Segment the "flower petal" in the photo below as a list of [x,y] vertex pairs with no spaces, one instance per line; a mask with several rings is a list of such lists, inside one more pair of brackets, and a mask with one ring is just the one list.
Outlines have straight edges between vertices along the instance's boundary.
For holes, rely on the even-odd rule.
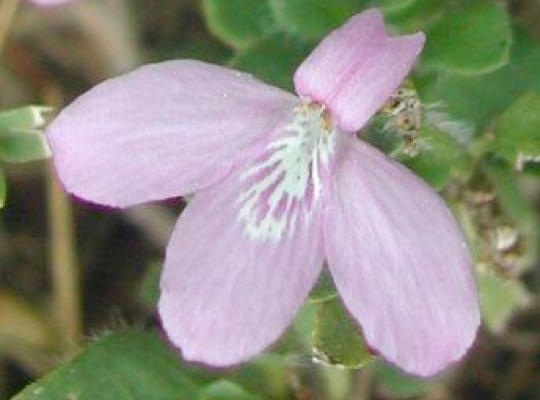
[[285,235],[280,241],[253,239],[248,236],[246,227],[240,216],[239,196],[246,190],[245,184],[239,182],[237,176],[230,176],[226,181],[196,194],[180,218],[168,247],[161,283],[161,294],[159,310],[164,328],[172,342],[182,349],[184,358],[216,366],[229,366],[246,360],[255,355],[279,338],[307,296],[321,270],[323,259],[322,230],[319,212],[313,212],[311,219],[301,215],[296,219],[294,236]]
[[448,364],[460,358],[472,343],[479,323],[479,309],[469,253],[467,246],[451,213],[442,200],[423,182],[407,170],[369,145],[346,137],[341,151],[324,219],[325,245],[330,269],[345,305],[361,325],[367,342],[388,360],[410,373],[424,376],[436,373]]
[[408,73],[421,50],[425,40],[423,33],[392,38],[387,35],[380,12],[372,9],[352,17],[348,22],[328,35],[299,67],[294,76],[295,89],[298,94],[324,104],[329,108],[341,129],[346,132],[358,131],[367,121],[387,100],[396,89]]
[[100,84],[73,102],[52,122],[47,132],[59,178],[70,192],[89,201],[112,206],[123,206],[176,196],[195,191],[222,179],[230,170],[233,162],[240,162],[242,155],[254,147],[284,119],[288,117],[297,101],[294,96],[256,80],[247,74],[196,61],[182,60],[145,66],[125,75]]

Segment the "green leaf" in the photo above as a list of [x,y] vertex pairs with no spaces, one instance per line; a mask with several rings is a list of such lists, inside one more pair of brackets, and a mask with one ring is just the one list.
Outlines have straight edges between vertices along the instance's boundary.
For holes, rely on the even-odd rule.
[[25,162],[49,158],[51,154],[50,149],[43,135],[39,132],[27,131],[29,132],[21,132],[14,134],[0,136],[0,158],[7,162]]
[[[415,0],[411,2],[398,2],[402,7],[388,7],[384,9],[385,13],[385,22],[393,28],[392,30],[402,34],[416,32],[420,30],[425,31],[431,26],[441,19],[445,15],[447,3],[438,1],[426,0]],[[390,0],[387,3],[392,4]]]
[[468,158],[464,148],[458,144],[450,134],[441,130],[430,124],[424,124],[418,139],[419,145],[419,154],[414,157],[401,158],[400,160],[425,180],[433,187],[438,190],[444,188],[453,174],[464,173],[468,166]]
[[50,112],[52,108],[41,106],[27,106],[6,111],[0,113],[0,135],[10,135],[18,133],[27,133],[30,131],[34,131],[44,125],[45,121],[44,114]]
[[512,43],[512,39],[508,14],[502,7],[490,1],[474,2],[441,19],[428,30],[426,46],[423,56],[423,61],[438,67],[456,72],[470,74],[480,74],[493,71],[503,66],[508,62],[510,47]]
[[219,380],[209,385],[202,389],[200,393],[199,400],[259,400],[262,398],[247,392],[240,386],[230,381],[224,380]]
[[393,398],[402,399],[420,396],[428,392],[431,383],[428,380],[417,378],[407,375],[392,367],[382,363],[376,364],[375,374],[378,385]]
[[512,222],[517,228],[524,241],[522,252],[519,259],[526,266],[531,266],[536,262],[540,249],[540,226],[537,214],[532,204],[529,203],[517,182],[519,177],[516,172],[510,170],[503,163],[487,162],[483,164],[483,170],[492,186],[497,199],[504,214],[508,216]]
[[498,120],[494,129],[494,140],[492,144],[492,149],[497,155],[501,156],[510,162],[518,170],[523,169],[524,162],[533,162],[540,163],[540,112],[540,91],[531,91],[521,96]]
[[315,302],[306,302],[295,316],[291,331],[301,343],[303,355],[304,354],[313,349],[313,339],[314,323],[317,313],[317,307]]
[[530,301],[530,298],[522,285],[519,281],[506,279],[497,276],[493,273],[487,271],[479,274],[478,280],[483,320],[491,331],[501,333],[508,319],[517,308],[522,307]]
[[339,366],[351,369],[361,367],[365,365],[373,359],[366,346],[362,335],[358,326],[352,321],[343,308],[342,304],[338,298],[333,299],[316,304],[316,316],[313,334],[313,344],[314,356],[320,361],[326,364]]
[[251,73],[261,79],[270,83],[288,90],[292,88],[292,77],[295,70],[310,51],[311,46],[305,42],[297,38],[281,33],[273,34],[254,44],[245,50],[238,52],[236,57],[232,60],[232,66]]
[[0,113],[0,156],[4,161],[11,162],[24,162],[47,158],[50,156],[50,150],[43,136],[39,129],[45,124],[44,114],[50,112],[51,108],[39,106],[28,106],[7,111]]
[[370,1],[366,2],[366,6],[369,6],[379,8],[386,12],[392,12],[401,11],[410,7],[418,0],[376,0],[374,1]]
[[297,36],[310,40],[318,40],[323,38],[327,33],[343,24],[348,19],[354,15],[366,9],[373,7],[381,9],[383,13],[390,14],[403,11],[415,3],[416,0],[268,0],[276,19],[285,31]]
[[235,48],[245,48],[253,42],[259,40],[267,34],[277,30],[277,25],[267,0],[259,0],[255,1],[249,0],[203,0],[203,9],[207,24],[211,32],[226,43]]
[[259,356],[247,363],[243,364],[241,368],[234,370],[223,377],[229,381],[233,381],[251,394],[255,393],[266,398],[279,399],[287,398],[289,373],[285,359],[282,356],[273,354],[264,354]]
[[505,213],[509,215],[513,221],[523,228],[529,227],[534,220],[535,212],[533,206],[527,200],[523,192],[519,187],[517,182],[518,178],[517,173],[508,169],[505,164],[497,162],[486,162],[482,167],[494,189],[497,199]]
[[465,121],[473,125],[480,133],[498,115],[508,107],[521,95],[526,91],[533,89],[540,90],[540,74],[536,71],[540,70],[540,46],[536,43],[522,31],[516,30],[513,48],[509,65],[491,73],[483,75],[462,75],[446,71],[422,76],[416,83],[422,98],[426,102],[442,102],[447,112],[457,119]]
[[316,284],[312,290],[309,296],[309,302],[315,303],[329,300],[337,296],[337,291],[331,276],[329,272],[325,270],[320,276]]
[[197,386],[183,374],[179,359],[156,335],[129,330],[118,333],[110,333],[98,339],[88,346],[80,355],[25,389],[12,400],[54,400],[63,399],[92,400],[137,400],[141,399],[164,400],[194,400],[197,395]]
[[463,180],[470,174],[470,158],[467,153],[466,147],[472,136],[472,128],[466,124],[451,120],[449,116],[442,107],[435,107],[427,106],[422,110],[420,130],[414,134],[404,132],[393,119],[384,113],[380,113],[372,122],[365,131],[363,138],[411,169],[437,190],[443,189],[451,177]]
[[360,10],[363,2],[358,0],[269,0],[272,9],[277,19],[284,28],[290,33],[308,39],[320,39],[332,29],[338,27],[349,17]]

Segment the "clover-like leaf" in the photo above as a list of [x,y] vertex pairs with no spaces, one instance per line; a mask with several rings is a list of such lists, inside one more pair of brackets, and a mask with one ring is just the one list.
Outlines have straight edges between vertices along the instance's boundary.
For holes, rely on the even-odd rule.
[[29,386],[13,398],[13,400],[51,400],[66,399],[89,400],[136,400],[140,399],[167,400],[192,400],[197,398],[198,387],[187,377],[183,374],[178,358],[156,335],[129,330],[118,333],[110,333],[96,340],[74,359],[64,364],[58,369]]
[[39,106],[27,106],[0,113],[0,158],[8,162],[24,162],[47,158],[50,156],[50,150],[40,129],[45,124],[44,114],[50,111],[50,108]]
[[29,131],[35,131],[44,125],[45,121],[44,115],[52,110],[48,107],[42,106],[27,106],[0,112],[0,135],[9,135],[19,133],[26,133]]
[[229,45],[235,48],[244,48],[248,46],[253,42],[259,40],[269,33],[277,30],[277,25],[267,0],[261,0],[255,1],[249,0],[203,0],[203,9],[207,24],[212,33]]
[[232,65],[237,68],[251,73],[267,82],[281,87],[285,89],[292,89],[292,83],[291,77],[293,72],[309,52],[311,46],[307,43],[299,38],[282,33],[277,33],[269,36],[258,42],[254,43],[248,48],[238,52],[232,61]]
[[509,64],[500,69],[487,74],[479,75],[467,75],[441,70],[436,73],[424,75],[415,82],[425,101],[430,102],[443,102],[446,112],[455,118],[467,122],[476,128],[476,133],[481,133],[499,114],[503,112],[515,101],[528,90],[540,90],[540,75],[536,72],[540,70],[540,46],[524,32],[518,29],[515,33],[515,39]]
[[50,149],[43,135],[38,132],[22,132],[16,134],[0,136],[0,158],[7,162],[25,162],[49,158],[51,154]]
[[493,71],[505,65],[509,59],[509,53],[512,40],[509,17],[504,8],[490,1],[484,2],[473,2],[442,18],[428,30],[426,46],[423,57],[423,61],[438,67],[461,73],[472,74],[481,74]]
[[355,13],[360,11],[362,1],[354,0],[269,0],[272,9],[281,26],[290,33],[308,39],[319,39],[330,30],[338,26]]

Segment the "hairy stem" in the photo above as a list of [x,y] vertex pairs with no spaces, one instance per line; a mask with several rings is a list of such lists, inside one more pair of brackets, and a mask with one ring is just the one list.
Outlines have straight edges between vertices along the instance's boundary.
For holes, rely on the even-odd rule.
[[[71,204],[64,191],[58,182],[51,166],[48,170],[47,177],[49,226],[50,234],[49,253],[50,257],[49,261],[53,290],[54,312],[59,330],[61,351],[66,357],[73,355],[82,336],[82,326],[80,280],[80,275],[76,258],[73,219]],[[54,107],[61,104],[61,95],[58,88],[54,87],[46,91],[45,95],[46,103]]]
[[82,335],[82,329],[80,303],[80,283],[74,247],[74,238],[72,212],[70,204],[50,168],[47,175],[50,239],[49,259],[53,289],[54,313],[58,324],[62,351],[67,356],[71,355]]

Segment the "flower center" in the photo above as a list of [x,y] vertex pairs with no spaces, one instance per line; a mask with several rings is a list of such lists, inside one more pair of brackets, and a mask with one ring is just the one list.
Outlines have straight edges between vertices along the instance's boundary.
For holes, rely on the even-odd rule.
[[269,144],[264,150],[251,169],[241,178],[247,182],[247,188],[240,196],[240,219],[244,222],[246,234],[253,239],[278,241],[286,235],[290,238],[294,233],[298,218],[307,219],[311,216],[314,205],[319,199],[322,191],[324,170],[328,169],[330,158],[334,150],[336,129],[328,112],[323,105],[312,103],[303,103],[295,108],[293,120],[285,126],[283,134]]

